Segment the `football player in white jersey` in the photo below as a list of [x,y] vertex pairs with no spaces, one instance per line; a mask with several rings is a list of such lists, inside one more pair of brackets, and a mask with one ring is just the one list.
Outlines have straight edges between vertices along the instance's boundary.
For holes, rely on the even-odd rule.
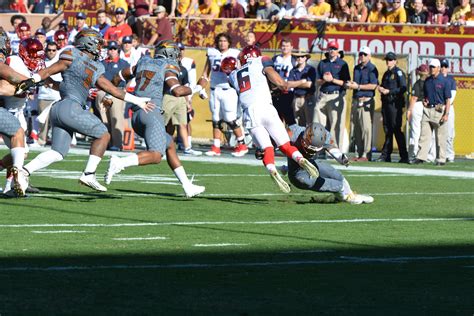
[[[216,48],[209,48],[207,52],[207,59],[202,76],[199,81],[197,87],[205,88],[210,79],[210,97],[209,104],[212,115],[213,135],[213,144],[210,151],[205,154],[209,156],[220,156],[221,152],[220,147],[221,131],[220,129],[222,120],[232,129],[237,139],[237,144],[232,155],[236,157],[241,157],[247,153],[248,149],[244,141],[245,137],[237,119],[237,112],[238,108],[237,103],[237,95],[234,89],[229,86],[227,75],[221,71],[221,60],[227,56],[231,56],[235,58],[239,55],[239,51],[229,47],[232,43],[229,34],[221,33],[215,37]],[[205,91],[201,90],[200,94],[201,98],[205,98]]]
[[319,174],[317,168],[304,158],[297,148],[291,145],[287,131],[279,118],[276,110],[273,106],[267,79],[283,91],[297,86],[306,80],[287,82],[280,77],[273,67],[273,62],[269,57],[261,56],[260,50],[255,46],[246,46],[239,55],[241,67],[237,69],[238,61],[229,56],[222,61],[221,69],[229,74],[230,85],[238,92],[239,104],[242,108],[244,124],[249,131],[254,142],[264,151],[263,162],[272,178],[281,190],[286,193],[290,193],[290,187],[280,176],[275,166],[274,149],[270,137],[274,140],[281,152],[294,161],[302,168],[306,170],[312,178],[317,178]]

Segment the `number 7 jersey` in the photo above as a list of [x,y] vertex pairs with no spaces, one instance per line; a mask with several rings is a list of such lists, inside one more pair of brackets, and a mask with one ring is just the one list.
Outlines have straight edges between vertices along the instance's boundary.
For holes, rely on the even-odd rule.
[[264,68],[273,66],[272,60],[265,56],[256,58],[248,59],[247,63],[239,69],[233,71],[229,76],[229,81],[232,87],[236,90],[239,97],[239,103],[242,108],[245,109],[255,105],[272,102],[270,91],[266,75],[264,73]]

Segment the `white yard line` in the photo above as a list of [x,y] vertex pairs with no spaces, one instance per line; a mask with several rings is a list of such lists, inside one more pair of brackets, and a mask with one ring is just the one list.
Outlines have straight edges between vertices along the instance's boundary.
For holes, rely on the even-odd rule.
[[20,266],[8,267],[0,267],[0,272],[13,271],[17,271],[21,272],[28,271],[48,271],[52,272],[71,271],[97,270],[132,269],[199,269],[222,268],[247,267],[291,266],[312,265],[339,264],[406,264],[410,262],[431,261],[474,259],[474,255],[461,255],[457,256],[436,256],[430,257],[426,256],[414,257],[387,257],[377,258],[345,257],[341,257],[334,259],[321,260],[287,261],[259,262],[222,263],[186,263],[164,264],[138,265],[131,265],[125,264],[121,265],[75,266],[24,267]]
[[165,237],[157,236],[155,237],[142,237],[124,238],[112,238],[113,240],[122,241],[133,241],[150,240],[166,240],[169,238]]
[[314,253],[325,253],[334,252],[334,250],[323,250],[317,249],[315,250],[300,250],[288,251],[280,252],[280,254],[297,254]]
[[206,221],[184,222],[156,222],[134,223],[117,223],[113,224],[91,223],[61,224],[62,223],[52,224],[0,224],[0,228],[23,228],[46,227],[131,227],[154,226],[168,226],[179,225],[186,226],[209,225],[274,225],[297,224],[323,224],[346,223],[365,223],[388,222],[433,222],[466,221],[474,221],[474,217],[456,218],[449,217],[449,218],[383,218],[358,218],[354,219],[302,220],[291,220],[269,221]]
[[59,230],[55,231],[31,231],[32,233],[39,234],[54,234],[71,233],[86,233],[86,231],[82,231],[68,230]]
[[245,246],[250,244],[242,243],[218,243],[216,244],[195,244],[192,246],[197,247],[220,247],[237,246]]

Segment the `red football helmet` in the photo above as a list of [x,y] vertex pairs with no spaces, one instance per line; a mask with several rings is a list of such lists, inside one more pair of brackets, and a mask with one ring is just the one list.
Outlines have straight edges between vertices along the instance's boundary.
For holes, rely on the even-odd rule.
[[62,30],[57,30],[54,34],[54,40],[57,45],[58,45],[58,49],[60,49],[64,47],[68,44],[68,34],[66,31]]
[[261,56],[261,52],[259,48],[257,46],[253,45],[248,45],[250,46],[247,46],[241,51],[239,55],[239,59],[242,65],[243,65],[247,63],[247,59],[252,58],[260,57]]
[[45,68],[45,60],[44,62],[45,54],[43,48],[43,46],[39,40],[31,38],[27,38],[29,39],[24,40],[20,43],[19,50],[19,55],[29,70],[36,72],[44,68]]
[[226,73],[228,75],[234,70],[237,68],[237,62],[238,62],[236,58],[231,56],[229,56],[222,59],[220,69],[221,67],[222,72]]
[[31,35],[31,28],[29,24],[25,22],[21,22],[18,26],[17,25],[16,32],[21,41],[22,40],[29,38]]

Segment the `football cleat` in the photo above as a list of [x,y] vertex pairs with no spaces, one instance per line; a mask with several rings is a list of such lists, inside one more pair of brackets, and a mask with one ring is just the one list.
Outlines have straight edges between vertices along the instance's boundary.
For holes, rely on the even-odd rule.
[[91,173],[86,175],[87,174],[83,173],[82,174],[79,180],[79,183],[88,187],[99,192],[106,192],[107,190],[107,188],[101,185],[96,179],[95,173]]
[[283,180],[277,170],[274,170],[270,172],[270,174],[272,179],[277,185],[280,190],[285,193],[290,193],[291,190],[289,184]]
[[188,148],[183,151],[184,156],[185,155],[196,156],[201,156],[202,154],[202,152],[201,151],[193,150],[192,148]]
[[190,183],[186,185],[183,185],[183,189],[187,198],[191,198],[199,195],[205,191],[205,187],[203,186],[196,185],[192,183]]
[[211,150],[206,152],[206,156],[220,156],[221,154],[221,152],[220,147],[217,147],[213,145],[211,146]]
[[356,204],[354,205],[363,204],[361,203],[369,204],[373,202],[374,201],[373,197],[367,195],[363,195],[352,192],[345,197],[345,201],[351,204]]
[[308,160],[304,158],[301,158],[298,162],[299,166],[305,170],[309,173],[310,177],[315,178],[319,177],[319,172],[315,165],[314,165]]
[[234,151],[230,154],[235,157],[241,157],[248,153],[248,147],[244,144],[238,144],[234,149]]
[[110,184],[114,175],[119,173],[124,169],[118,156],[112,155],[110,159],[108,168],[104,176],[104,180],[106,185]]
[[17,196],[19,197],[23,197],[26,195],[26,191],[28,187],[28,178],[27,173],[23,170],[21,170],[16,167],[12,167],[11,172],[13,176],[13,189]]

